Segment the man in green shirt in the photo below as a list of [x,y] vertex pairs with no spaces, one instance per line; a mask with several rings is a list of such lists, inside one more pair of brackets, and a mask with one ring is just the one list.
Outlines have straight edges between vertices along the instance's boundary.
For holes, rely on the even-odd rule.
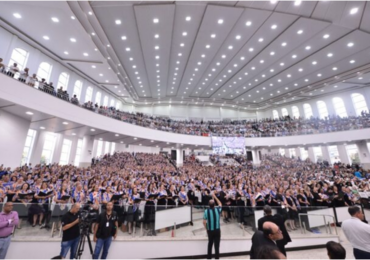
[[[221,234],[220,229],[220,217],[222,208],[222,204],[218,198],[217,198],[213,192],[212,192],[211,196],[212,194],[213,199],[209,201],[209,209],[206,209],[204,213],[204,218],[203,222],[204,226],[207,230],[208,238],[208,248],[207,259],[211,259],[212,257],[212,251],[213,243],[215,246],[215,259],[219,259],[219,251]],[[219,207],[215,207],[215,201],[217,202],[218,206]]]

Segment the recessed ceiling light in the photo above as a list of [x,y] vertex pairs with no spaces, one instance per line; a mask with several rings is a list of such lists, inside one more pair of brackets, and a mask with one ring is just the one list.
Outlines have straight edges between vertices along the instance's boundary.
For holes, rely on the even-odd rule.
[[153,23],[158,23],[159,21],[159,19],[158,18],[154,18],[153,21]]
[[189,17],[188,15],[185,19],[186,21],[190,21],[191,19],[190,15]]
[[277,27],[277,25],[275,24],[271,26],[271,29],[276,29]]
[[42,126],[39,128],[43,130],[46,128]]
[[258,38],[260,39],[257,41],[262,42],[265,40],[263,38]]
[[58,23],[59,21],[59,19],[55,17],[53,17],[50,19],[54,22]]
[[355,43],[351,42],[346,45],[349,47],[351,47],[355,45],[353,44]]
[[235,37],[237,40],[241,39],[241,37],[242,36],[238,35]]
[[311,46],[306,46],[305,48],[306,50],[310,50],[311,48]]
[[215,38],[216,36],[216,34],[211,34],[211,38]]
[[73,16],[70,17],[72,18],[70,19],[75,20],[75,17]]
[[297,55],[292,55],[293,60],[294,59],[297,58]]
[[317,63],[317,61],[313,61],[312,64],[312,65],[316,65]]
[[229,48],[227,49],[232,50],[233,48],[233,46],[231,45],[227,47]]
[[298,71],[301,72],[303,71],[303,68],[299,68]]
[[119,25],[121,24],[121,20],[115,20],[115,22],[118,26]]
[[68,122],[64,122],[61,124],[68,125]]
[[337,67],[333,67],[332,70],[336,71],[337,69]]
[[155,50],[158,50],[159,48],[159,46],[155,46]]
[[51,39],[47,36],[43,36],[43,39],[47,40]]
[[92,68],[96,68],[96,66],[94,65],[92,65]]
[[84,56],[89,56],[88,53],[83,53]]
[[302,34],[303,32],[303,30],[299,30],[298,32],[297,30],[297,34]]
[[285,42],[284,42],[280,45],[284,47],[288,44]]
[[321,74],[317,74],[318,77],[321,77],[323,75]]
[[128,38],[126,36],[122,36],[121,38],[122,40],[126,40]]
[[246,58],[243,56],[239,58],[241,59],[239,60],[244,60]]
[[204,46],[208,49],[209,47],[210,49],[210,45],[209,45]]
[[224,20],[223,22],[223,19],[219,19],[218,22],[218,24],[223,24]]
[[331,36],[328,34],[326,34],[322,37],[325,39],[329,38]]
[[251,21],[247,21],[246,24],[246,26],[251,26],[252,22]]
[[226,55],[225,55],[220,56],[224,59],[225,57],[226,59]]
[[249,48],[249,52],[253,52],[255,50],[253,48]]
[[154,35],[155,38],[159,38],[159,35],[157,34]]
[[72,42],[76,42],[76,39],[74,38],[70,38],[71,43]]
[[355,60],[351,60],[350,62],[351,64],[355,63]]
[[90,131],[94,132],[95,130],[96,129],[91,129]]
[[73,136],[77,134],[76,133],[72,133]]
[[130,50],[130,48],[126,48],[126,51],[129,52]]
[[261,65],[263,62],[264,64],[264,60],[260,60]]
[[328,57],[332,57],[334,55],[332,53],[328,53],[327,56]]
[[33,115],[33,112],[27,111],[26,114],[31,115]]
[[353,15],[357,13],[358,12],[358,8],[356,7],[357,8],[353,8],[350,10],[350,14]]
[[182,34],[183,36],[187,36],[187,32],[183,32]]
[[18,13],[14,13],[13,16],[18,19],[22,18],[22,16]]
[[296,0],[294,3],[295,6],[299,6],[301,4],[301,0]]
[[63,53],[66,55],[70,54],[66,51]]
[[271,57],[272,56],[275,55],[275,52],[270,52]]
[[280,63],[280,66],[284,66],[285,64],[284,63]]
[[93,14],[90,10],[88,13],[89,15],[93,15]]

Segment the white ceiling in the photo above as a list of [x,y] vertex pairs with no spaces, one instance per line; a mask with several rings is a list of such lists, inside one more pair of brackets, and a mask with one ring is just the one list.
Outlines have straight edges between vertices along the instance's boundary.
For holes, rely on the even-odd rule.
[[[370,52],[370,6],[367,2],[349,1],[236,1],[159,2],[141,1],[112,2],[106,1],[79,2],[13,2],[0,2],[0,14],[1,18],[28,36],[78,70],[114,93],[131,96],[125,101],[149,105],[170,102],[175,105],[184,102],[190,104],[223,104],[246,109],[266,108],[281,103],[307,99],[350,88],[367,86],[370,82],[368,75]],[[22,19],[13,18],[15,12],[22,13]],[[56,24],[51,21],[51,17],[58,17],[60,22]],[[42,40],[45,33],[50,37],[49,41]],[[77,43],[70,43],[71,37],[77,38]],[[363,74],[363,79],[359,80],[359,72]],[[84,51],[88,53],[88,57],[83,56]],[[69,51],[68,57],[63,53]],[[77,17],[72,21],[71,16]]]

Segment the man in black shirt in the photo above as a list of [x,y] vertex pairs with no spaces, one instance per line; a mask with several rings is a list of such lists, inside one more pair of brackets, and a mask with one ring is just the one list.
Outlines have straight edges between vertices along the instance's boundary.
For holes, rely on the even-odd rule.
[[61,251],[60,256],[64,258],[66,258],[67,253],[71,249],[70,255],[70,259],[74,259],[76,254],[77,249],[80,237],[80,231],[78,223],[79,223],[78,212],[80,208],[80,204],[79,203],[75,203],[72,207],[70,211],[65,214],[62,218],[62,226],[63,234],[61,246]]
[[93,259],[99,259],[100,253],[103,248],[101,259],[107,259],[108,251],[112,241],[112,237],[115,239],[117,235],[118,225],[117,213],[113,211],[113,202],[108,202],[106,205],[106,211],[102,213],[98,216],[94,230],[94,242],[96,242],[96,245],[93,256]]

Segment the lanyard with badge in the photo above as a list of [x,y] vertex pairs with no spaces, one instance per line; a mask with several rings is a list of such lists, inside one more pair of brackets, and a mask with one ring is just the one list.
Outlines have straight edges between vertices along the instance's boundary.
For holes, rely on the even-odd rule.
[[109,222],[112,216],[113,215],[106,215],[107,219],[106,227],[109,227]]

